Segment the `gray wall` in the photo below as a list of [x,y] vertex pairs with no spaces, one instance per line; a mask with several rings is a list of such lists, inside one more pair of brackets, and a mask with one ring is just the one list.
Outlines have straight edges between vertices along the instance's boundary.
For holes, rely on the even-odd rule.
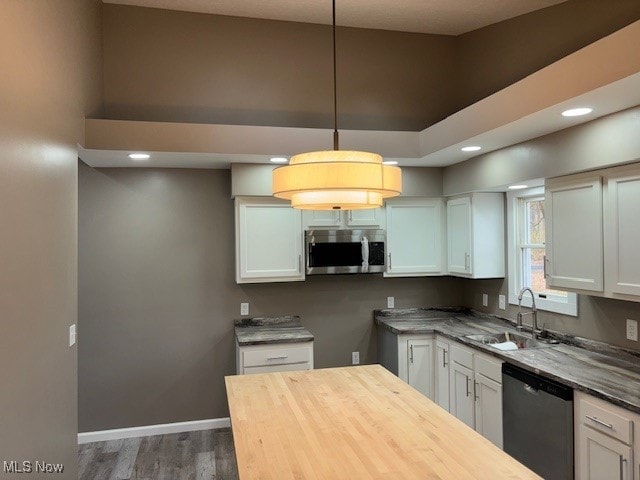
[[[538,320],[547,328],[565,333],[598,340],[639,351],[638,342],[626,340],[626,318],[640,320],[640,303],[578,295],[578,317],[555,314],[549,312],[539,311]],[[518,309],[517,306],[507,305],[507,311],[498,309],[498,295],[502,294],[506,296],[508,302],[508,280],[463,280],[462,285],[462,303],[476,310],[494,314],[515,320]],[[482,293],[489,294],[489,307],[482,307]],[[530,321],[526,316],[524,321],[527,325]]]
[[[2,0],[0,20],[0,57],[3,61],[0,81],[0,323],[0,460],[33,461],[37,460],[64,464],[65,472],[60,478],[76,478],[77,388],[77,348],[68,346],[68,327],[77,320],[77,186],[77,142],[83,141],[84,115],[100,115],[101,69],[101,2],[85,0]],[[0,478],[15,478],[0,471]]]
[[[332,124],[331,34],[328,26],[222,16],[104,4],[105,118],[136,120],[329,128]],[[343,129],[407,130],[418,131],[640,18],[640,3],[636,0],[572,0],[458,36],[430,35],[338,27],[338,96],[339,126]]]
[[84,431],[228,416],[223,375],[235,373],[233,319],[239,317],[239,302],[250,302],[251,315],[301,314],[303,323],[315,336],[315,361],[317,367],[349,365],[352,351],[360,351],[363,363],[375,362],[377,354],[372,310],[385,307],[387,296],[396,296],[396,307],[460,304],[460,279],[450,278],[383,279],[379,276],[311,276],[304,282],[238,285],[234,281],[234,233],[233,202],[230,198],[230,171],[224,170],[144,169],[93,169],[81,163],[79,173],[79,308],[80,328],[79,359],[79,423]]
[[535,179],[554,177],[621,164],[640,161],[640,105],[583,124],[478,156],[470,160],[446,167],[443,171],[443,193],[449,195],[481,190],[489,190]]

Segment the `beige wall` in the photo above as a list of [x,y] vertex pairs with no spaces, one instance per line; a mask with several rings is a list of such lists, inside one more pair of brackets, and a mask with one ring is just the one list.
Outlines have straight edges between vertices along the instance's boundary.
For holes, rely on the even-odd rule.
[[[640,303],[578,295],[578,317],[566,316],[543,311],[539,311],[538,318],[539,324],[545,328],[576,336],[593,339],[639,351],[638,342],[626,340],[626,318],[640,320]],[[476,310],[494,314],[515,320],[518,309],[517,305],[507,305],[507,311],[498,309],[498,295],[502,294],[508,298],[508,281],[504,280],[464,280],[462,284],[462,303]],[[489,294],[489,307],[482,307],[482,293]],[[524,323],[530,324],[530,319],[525,317]]]
[[[43,461],[64,464],[64,478],[76,478],[77,388],[77,348],[68,346],[68,327],[77,320],[77,142],[83,141],[84,114],[100,115],[101,97],[101,2],[85,0],[2,0],[0,20],[0,58],[3,64],[0,79],[0,303],[0,380],[0,460]],[[15,478],[1,472],[0,478]]]
[[563,3],[482,28],[457,37],[457,82],[458,88],[454,110],[458,110],[492,94],[544,67],[615,31],[640,19],[640,2],[636,0],[570,0]]
[[446,167],[443,172],[443,193],[449,195],[480,190],[491,190],[511,184],[536,179],[554,177],[626,163],[640,161],[640,105],[593,121],[482,155],[461,163]]
[[[332,58],[331,30],[328,26],[221,16],[106,4],[104,8],[105,108],[107,118],[162,121],[308,127],[326,128],[333,124]],[[418,130],[449,113],[454,88],[451,83],[454,61],[454,42],[452,37],[339,27],[337,32],[338,90],[339,127],[343,129]]]
[[395,296],[397,307],[460,304],[460,280],[452,278],[383,279],[380,275],[312,276],[303,282],[244,285],[235,284],[234,229],[233,202],[230,197],[230,172],[226,170],[148,169],[93,169],[81,163],[79,174],[79,309],[81,341],[79,345],[79,411],[80,431],[87,431],[228,416],[223,375],[235,373],[233,319],[239,317],[239,302],[250,302],[251,316],[293,314],[301,315],[303,324],[315,335],[315,362],[317,367],[349,365],[352,351],[360,351],[363,363],[376,362],[377,355],[372,310],[385,307],[387,296]]

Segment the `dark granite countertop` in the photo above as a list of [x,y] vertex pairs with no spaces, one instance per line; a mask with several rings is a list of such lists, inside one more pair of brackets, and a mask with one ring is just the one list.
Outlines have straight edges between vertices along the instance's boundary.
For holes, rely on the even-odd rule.
[[238,320],[234,320],[236,338],[239,345],[242,346],[264,344],[293,343],[314,341],[314,336],[300,324],[300,316],[283,316],[281,317],[257,317]]
[[508,320],[467,310],[446,308],[441,309],[402,309],[375,310],[374,317],[376,324],[396,334],[414,334],[435,333],[482,351],[505,361],[587,393],[599,397],[640,414],[640,353],[587,339],[552,332],[552,336],[563,343],[556,345],[547,345],[543,347],[513,351],[503,351],[463,337],[473,334],[516,332],[514,323]]

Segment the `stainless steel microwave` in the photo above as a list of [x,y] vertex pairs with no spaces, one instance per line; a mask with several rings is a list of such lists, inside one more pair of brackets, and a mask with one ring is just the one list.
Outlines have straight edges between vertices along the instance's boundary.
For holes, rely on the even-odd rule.
[[385,230],[307,230],[305,234],[306,273],[310,275],[317,274],[380,273],[385,271]]

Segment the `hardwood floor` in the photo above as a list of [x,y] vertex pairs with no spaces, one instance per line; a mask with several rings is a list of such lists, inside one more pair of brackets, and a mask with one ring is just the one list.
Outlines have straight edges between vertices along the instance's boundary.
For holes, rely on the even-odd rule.
[[91,443],[80,445],[78,450],[79,480],[234,480],[238,478],[231,430],[226,428],[210,430]]

